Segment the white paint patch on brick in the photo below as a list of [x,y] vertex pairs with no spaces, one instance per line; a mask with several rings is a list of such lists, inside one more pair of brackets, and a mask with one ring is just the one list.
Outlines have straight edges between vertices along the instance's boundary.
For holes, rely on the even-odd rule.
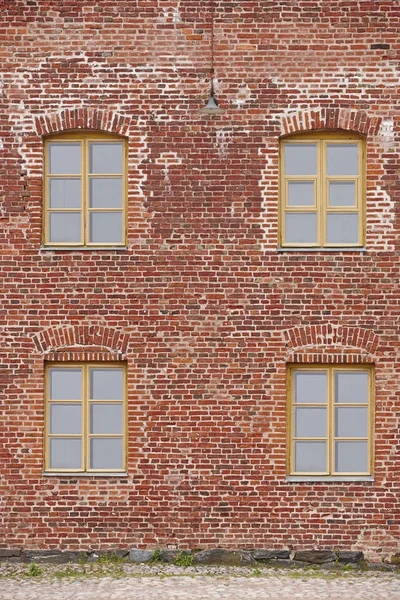
[[383,120],[381,124],[379,133],[382,147],[387,151],[394,148],[395,141],[394,128],[394,124],[393,119],[388,118]]
[[[385,559],[390,563],[391,553],[382,554],[380,547],[383,546],[389,547],[390,544],[394,548],[398,548],[398,538],[390,534],[387,528],[372,528],[366,524],[362,527],[360,526],[361,531],[357,538],[355,543],[349,548],[353,551],[368,548],[368,559],[372,561],[381,561]],[[375,548],[379,548],[379,550],[375,552]]]
[[[262,203],[261,208],[263,223],[263,230],[265,246],[276,247],[278,243],[278,232],[276,226],[278,211],[278,188],[277,184],[278,176],[278,147],[273,146],[266,148],[259,147],[258,154],[264,157],[264,169],[259,180],[259,184],[261,188]],[[271,216],[271,208],[274,207],[274,215]]]
[[216,145],[219,157],[223,159],[226,158],[227,153],[229,145],[232,141],[232,130],[233,129],[229,128],[216,129]]
[[175,5],[165,6],[166,3],[165,0],[159,0],[160,11],[160,15],[158,20],[165,23],[181,23],[182,21],[180,10],[180,2],[178,1]]
[[170,193],[171,189],[171,184],[169,174],[169,169],[173,166],[177,166],[182,164],[182,160],[177,153],[173,152],[162,153],[155,161],[157,165],[158,164],[163,165],[164,179],[167,189]]
[[356,69],[350,69],[348,65],[333,67],[326,71],[325,66],[316,64],[313,73],[305,80],[299,78],[293,79],[293,75],[286,76],[283,72],[277,73],[271,78],[271,82],[279,87],[281,91],[290,90],[293,98],[292,104],[283,110],[284,116],[289,116],[298,111],[300,105],[317,101],[322,97],[331,96],[331,89],[340,89],[342,95],[346,94],[350,97],[356,95],[358,99],[368,96],[368,92],[375,89],[381,90],[386,89],[396,91],[399,85],[399,79],[396,67],[391,60],[381,62],[378,69],[372,69],[360,66]]
[[367,204],[367,247],[372,247],[368,239],[368,234],[373,233],[374,244],[373,242],[374,249],[385,251],[394,251],[395,247],[392,241],[394,232],[393,229],[395,221],[395,203],[385,189],[377,185],[374,188],[368,191]]
[[237,96],[233,101],[234,106],[238,108],[242,108],[251,100],[252,96],[251,90],[249,88],[247,84],[243,85],[239,89]]
[[222,89],[222,87],[220,82],[216,76],[214,76],[213,79],[213,87],[216,94],[221,93]]

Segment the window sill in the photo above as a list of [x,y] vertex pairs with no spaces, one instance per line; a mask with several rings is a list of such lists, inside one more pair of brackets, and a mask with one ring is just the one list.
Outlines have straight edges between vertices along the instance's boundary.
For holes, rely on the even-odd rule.
[[367,252],[367,248],[365,246],[361,247],[360,246],[350,247],[310,247],[306,246],[292,247],[284,247],[278,246],[277,249],[278,253],[291,252],[326,252],[330,253],[337,252],[358,252],[363,253]]
[[317,482],[374,482],[374,476],[367,475],[351,476],[353,475],[345,476],[331,476],[327,475],[319,476],[306,476],[302,475],[302,476],[291,475],[286,477],[286,481],[295,483],[298,482],[306,483]]
[[71,479],[79,478],[84,477],[99,477],[104,478],[102,477],[119,478],[125,478],[129,475],[127,471],[121,472],[122,471],[118,472],[42,472],[42,476],[47,477],[65,477]]
[[58,251],[66,252],[71,251],[75,252],[80,251],[78,252],[85,251],[83,252],[93,251],[91,252],[100,251],[126,251],[128,248],[128,246],[64,246],[40,246],[40,252],[51,252]]

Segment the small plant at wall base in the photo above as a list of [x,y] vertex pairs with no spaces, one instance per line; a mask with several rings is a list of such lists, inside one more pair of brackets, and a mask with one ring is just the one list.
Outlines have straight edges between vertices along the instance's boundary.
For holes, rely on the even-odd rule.
[[27,572],[27,576],[32,577],[37,577],[41,576],[43,572],[41,568],[37,566],[34,562],[31,562],[29,566],[29,568]]
[[161,558],[160,551],[157,547],[154,551],[153,555],[150,562],[154,564],[154,563],[158,563],[161,562]]
[[189,567],[193,565],[194,557],[191,553],[188,553],[183,551],[179,551],[179,552],[175,559],[174,563],[176,566],[183,567]]

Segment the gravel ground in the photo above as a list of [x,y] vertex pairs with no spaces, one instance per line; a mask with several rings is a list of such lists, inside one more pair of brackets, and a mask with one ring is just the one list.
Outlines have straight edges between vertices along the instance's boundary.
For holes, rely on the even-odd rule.
[[127,563],[108,563],[89,565],[65,565],[59,566],[41,565],[37,567],[8,563],[0,566],[0,600],[7,600],[107,600],[254,600],[292,600],[296,599],[323,600],[400,600],[400,571],[391,573],[347,571],[315,571],[307,569],[288,570],[264,568],[194,567],[183,568],[170,565],[140,566]]

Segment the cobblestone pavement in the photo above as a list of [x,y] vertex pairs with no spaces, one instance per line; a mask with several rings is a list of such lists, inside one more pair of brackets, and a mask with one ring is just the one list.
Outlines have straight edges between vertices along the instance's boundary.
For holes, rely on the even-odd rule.
[[[203,568],[189,569],[159,569],[154,577],[151,573],[155,571],[131,568],[120,571],[118,577],[97,575],[95,579],[87,575],[82,579],[77,578],[76,572],[69,578],[56,579],[61,573],[54,568],[46,569],[43,577],[37,578],[27,578],[22,576],[22,571],[20,566],[20,574],[16,574],[15,578],[0,578],[0,600],[9,600],[176,600],[293,600],[297,599],[320,600],[400,600],[400,573],[357,573],[353,572],[337,574],[325,573],[321,574],[298,571],[291,572],[266,570],[262,569],[256,572],[244,569]],[[25,573],[28,567],[24,565]]]

